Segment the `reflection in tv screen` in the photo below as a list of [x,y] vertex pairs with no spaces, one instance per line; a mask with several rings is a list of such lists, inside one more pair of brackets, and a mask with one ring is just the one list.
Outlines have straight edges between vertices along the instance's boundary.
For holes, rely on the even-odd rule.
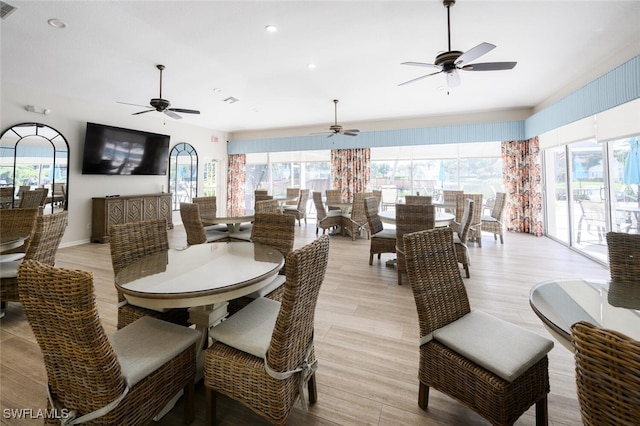
[[82,174],[130,175],[166,175],[168,164],[168,156],[170,136],[142,131],[121,128],[93,123],[87,123],[84,148]]

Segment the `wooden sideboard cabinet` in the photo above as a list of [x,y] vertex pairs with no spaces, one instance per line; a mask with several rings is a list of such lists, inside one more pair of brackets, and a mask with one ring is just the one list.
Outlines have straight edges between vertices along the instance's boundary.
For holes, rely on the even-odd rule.
[[109,242],[109,228],[113,225],[161,218],[165,218],[169,229],[173,229],[171,202],[171,193],[160,193],[158,194],[149,194],[113,197],[96,197],[92,198],[92,227],[91,242],[105,243]]

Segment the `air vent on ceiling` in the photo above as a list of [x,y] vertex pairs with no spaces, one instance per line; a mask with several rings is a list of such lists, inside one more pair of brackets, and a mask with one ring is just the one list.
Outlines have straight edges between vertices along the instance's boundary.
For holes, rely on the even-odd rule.
[[0,18],[5,19],[17,9],[17,8],[7,3],[3,2],[0,1]]

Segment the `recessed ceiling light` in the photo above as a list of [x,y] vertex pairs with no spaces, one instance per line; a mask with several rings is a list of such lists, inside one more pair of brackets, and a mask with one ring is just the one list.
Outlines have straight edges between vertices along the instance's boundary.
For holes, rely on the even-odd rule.
[[316,64],[312,63],[310,63],[306,66],[310,69],[314,69],[316,68]]
[[278,28],[276,26],[272,25],[267,25],[266,27],[265,25],[265,30],[269,32],[277,32],[278,30]]
[[52,18],[47,21],[49,25],[55,28],[59,29],[63,29],[67,27],[67,24],[63,21],[59,19],[55,18]]

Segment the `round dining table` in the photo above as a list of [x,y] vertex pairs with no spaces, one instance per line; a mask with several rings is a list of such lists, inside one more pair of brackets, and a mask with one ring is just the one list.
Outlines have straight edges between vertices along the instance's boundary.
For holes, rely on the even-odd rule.
[[14,249],[19,247],[23,245],[26,240],[30,235],[18,234],[10,232],[2,232],[0,235],[0,254],[6,251]]
[[636,285],[622,284],[604,280],[586,279],[560,279],[546,281],[536,284],[530,291],[529,299],[531,308],[540,319],[552,336],[568,349],[574,351],[571,342],[571,326],[579,321],[586,321],[600,327],[617,331],[626,335],[636,340],[640,340],[640,287]]
[[239,231],[241,223],[248,223],[253,221],[255,213],[254,210],[246,210],[241,214],[230,214],[226,216],[210,216],[205,214],[201,214],[201,220],[204,226],[207,226],[219,224],[226,224],[229,233],[235,233]]
[[[435,227],[444,227],[449,226],[455,217],[453,214],[439,211],[436,211],[435,223]],[[395,224],[396,222],[395,210],[388,210],[377,213],[379,216],[382,222],[390,224]]]
[[159,310],[174,308],[189,308],[189,320],[202,334],[202,340],[199,346],[198,365],[203,366],[203,350],[208,344],[208,330],[222,321],[227,315],[228,300],[248,295],[268,285],[278,274],[284,263],[284,258],[281,252],[271,246],[248,242],[231,242],[193,245],[185,248],[173,249],[145,257],[122,269],[115,277],[115,285],[124,295],[128,303],[150,309]]

